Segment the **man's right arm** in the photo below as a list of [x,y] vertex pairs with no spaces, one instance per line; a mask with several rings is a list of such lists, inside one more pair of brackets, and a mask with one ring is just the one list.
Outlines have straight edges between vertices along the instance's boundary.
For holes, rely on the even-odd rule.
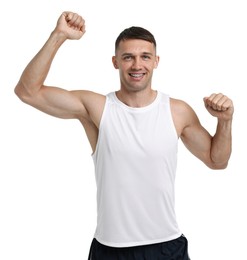
[[29,63],[23,72],[18,83],[15,88],[15,92],[22,101],[50,115],[62,118],[80,118],[83,116],[87,117],[88,113],[83,103],[83,99],[81,97],[85,93],[82,90],[79,95],[74,92],[55,87],[49,87],[44,85],[44,82],[47,76],[54,58],[61,45],[68,39],[80,39],[85,32],[85,23],[82,17],[75,13],[69,12],[64,12],[58,19],[56,27],[42,48]]

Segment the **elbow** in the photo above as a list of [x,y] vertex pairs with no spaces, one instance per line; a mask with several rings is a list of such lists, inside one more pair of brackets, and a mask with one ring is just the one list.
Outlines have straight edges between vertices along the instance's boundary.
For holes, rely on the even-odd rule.
[[228,164],[223,164],[225,165],[218,165],[211,167],[209,167],[213,170],[222,170],[226,169]]
[[14,92],[16,96],[20,99],[22,99],[22,92],[18,84],[14,89]]
[[212,162],[206,165],[211,169],[214,170],[222,170],[226,169],[228,165],[228,161],[224,162]]
[[14,92],[17,97],[23,102],[25,103],[29,103],[29,101],[31,97],[30,93],[28,93],[28,92],[24,86],[21,82],[19,82],[14,89]]
[[214,170],[223,170],[227,168],[228,167],[228,163],[231,155],[231,147],[229,150],[225,151],[225,153],[224,154],[220,153],[216,154],[210,154],[208,157],[208,167]]
[[26,90],[25,92],[25,89],[21,83],[19,82],[16,86],[14,90],[14,92],[19,99],[23,101],[24,100],[26,95],[25,94]]

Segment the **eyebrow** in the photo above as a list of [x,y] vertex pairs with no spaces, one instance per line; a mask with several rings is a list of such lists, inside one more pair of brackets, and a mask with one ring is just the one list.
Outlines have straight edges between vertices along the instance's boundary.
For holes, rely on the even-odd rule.
[[[124,53],[120,56],[124,57],[122,56],[134,56],[134,54],[132,53]],[[143,55],[148,55],[153,56],[153,53],[149,52],[144,52],[140,54]]]

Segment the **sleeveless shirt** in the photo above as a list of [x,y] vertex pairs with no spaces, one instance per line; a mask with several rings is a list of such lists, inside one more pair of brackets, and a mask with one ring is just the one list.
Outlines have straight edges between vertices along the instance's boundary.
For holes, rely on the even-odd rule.
[[174,186],[177,161],[178,138],[170,110],[170,100],[168,95],[158,92],[155,100],[148,106],[137,108],[127,106],[117,98],[115,92],[111,92],[106,97],[106,101],[100,124],[98,139],[95,152],[92,156],[95,167],[95,175],[97,190],[97,225],[95,233],[95,238],[104,245],[115,247],[126,247],[158,243],[174,239],[182,235],[177,224],[174,206],[175,202]]

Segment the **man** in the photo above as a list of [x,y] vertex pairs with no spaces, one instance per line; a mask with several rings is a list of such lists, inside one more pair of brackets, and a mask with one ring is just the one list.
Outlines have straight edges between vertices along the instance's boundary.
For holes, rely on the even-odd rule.
[[89,254],[89,259],[94,260],[139,259],[188,260],[187,240],[178,227],[174,210],[174,183],[177,159],[177,145],[179,137],[191,153],[212,169],[226,169],[231,153],[231,128],[234,109],[231,99],[221,93],[212,95],[204,98],[205,107],[211,115],[218,119],[217,127],[215,135],[211,136],[206,129],[202,127],[196,114],[190,106],[183,101],[172,98],[152,88],[152,78],[153,70],[158,66],[159,58],[156,54],[156,43],[152,33],[140,27],[132,27],[125,30],[118,36],[115,45],[115,55],[112,59],[114,67],[119,70],[120,80],[120,89],[105,96],[89,91],[82,90],[70,91],[55,87],[45,86],[44,83],[55,55],[61,45],[68,39],[80,39],[85,32],[85,22],[82,17],[75,13],[65,12],[59,17],[56,27],[43,47],[30,62],[25,69],[14,91],[22,101],[48,114],[61,118],[71,118],[78,119],[84,127],[93,151],[97,188],[98,217],[96,230]]

